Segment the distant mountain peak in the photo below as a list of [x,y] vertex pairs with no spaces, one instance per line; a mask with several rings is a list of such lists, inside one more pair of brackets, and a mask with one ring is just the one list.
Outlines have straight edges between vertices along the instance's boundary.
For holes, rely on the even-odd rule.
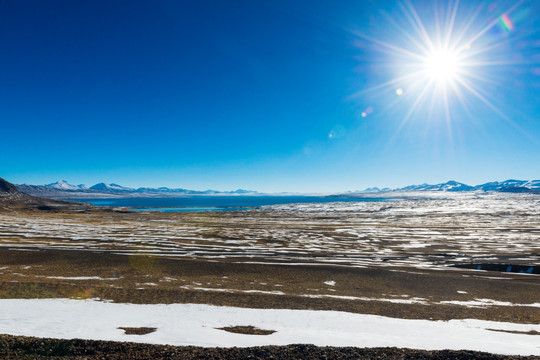
[[108,184],[101,182],[103,183],[100,183],[96,184],[88,189],[93,190],[110,192],[112,191],[115,192],[123,192],[134,191],[134,189],[122,186],[114,183]]
[[257,191],[252,190],[238,189],[233,191],[232,191],[229,193],[236,194],[244,194],[257,193]]
[[62,190],[76,190],[78,187],[74,185],[70,184],[65,180],[58,180],[57,182],[44,185],[47,187]]
[[57,182],[45,185],[46,187],[59,190],[71,190],[69,191],[78,190],[82,190],[86,189],[86,185],[73,185],[69,183],[65,180],[58,180]]
[[367,192],[379,192],[382,190],[377,187],[369,187],[364,190],[362,191]]

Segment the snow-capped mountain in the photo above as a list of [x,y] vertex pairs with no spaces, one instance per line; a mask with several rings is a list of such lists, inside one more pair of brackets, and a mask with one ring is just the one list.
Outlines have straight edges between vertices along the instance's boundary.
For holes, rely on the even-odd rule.
[[377,187],[368,187],[370,188],[366,188],[366,189],[362,191],[365,192],[379,192],[382,190]]
[[57,182],[45,185],[47,187],[60,190],[76,190],[85,189],[87,188],[84,184],[78,185],[73,185],[64,180],[59,180]]
[[529,181],[525,184],[522,186],[532,189],[540,190],[540,180],[532,180],[530,181]]
[[447,182],[433,185],[427,184],[426,183],[419,185],[413,185],[402,188],[396,190],[409,191],[413,190],[416,191],[469,191],[473,189],[473,187],[468,185],[451,180]]
[[405,187],[393,189],[384,188],[379,190],[377,187],[371,187],[361,192],[372,192],[395,191],[447,191],[451,192],[472,191],[478,191],[517,192],[535,192],[540,191],[540,180],[520,180],[510,179],[502,182],[496,181],[473,186],[458,182],[452,180],[444,183],[436,184],[429,184],[425,183],[417,185],[410,185]]
[[[141,187],[136,189],[115,184],[98,183],[88,188],[83,185],[73,185],[64,180],[61,180],[54,183],[45,185],[30,185],[24,184],[16,186],[19,191],[32,195],[59,198],[102,196],[173,196],[196,195],[238,195],[259,194],[255,191],[241,189],[230,191],[204,190],[204,191],[175,188],[161,187],[157,188]],[[361,193],[396,192],[427,191],[456,192],[470,191],[526,193],[540,193],[540,180],[520,180],[510,179],[505,181],[496,181],[472,186],[452,180],[444,183],[436,184],[430,184],[410,185],[405,187],[393,189],[386,188],[370,187],[363,191],[355,192],[340,195],[347,196],[352,196]]]
[[520,180],[510,179],[505,181],[499,182],[498,181],[485,183],[474,187],[473,190],[491,191],[514,192],[519,192],[536,191],[540,190],[540,180],[529,180],[531,181],[524,180]]
[[254,194],[258,192],[254,191],[240,189],[232,191],[225,191],[209,190],[201,191],[178,188],[175,189],[166,187],[152,188],[146,187],[134,188],[126,187],[112,183],[108,184],[103,182],[94,185],[89,188],[84,185],[73,185],[64,180],[59,180],[57,182],[45,185],[30,185],[24,184],[16,186],[19,191],[35,196],[54,197],[83,197],[107,195],[108,196],[171,196],[194,195],[221,195],[226,194],[237,195]]
[[492,191],[498,191],[502,189],[508,188],[523,187],[529,187],[525,185],[535,181],[518,180],[510,179],[505,181],[499,182],[498,181],[485,183],[485,184],[478,185],[474,187],[475,190]]

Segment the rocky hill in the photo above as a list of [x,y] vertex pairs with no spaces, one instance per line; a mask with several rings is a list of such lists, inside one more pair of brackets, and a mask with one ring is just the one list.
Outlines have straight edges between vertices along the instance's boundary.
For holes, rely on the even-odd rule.
[[0,178],[0,193],[5,194],[9,194],[18,193],[18,191],[15,185],[7,181],[2,178]]

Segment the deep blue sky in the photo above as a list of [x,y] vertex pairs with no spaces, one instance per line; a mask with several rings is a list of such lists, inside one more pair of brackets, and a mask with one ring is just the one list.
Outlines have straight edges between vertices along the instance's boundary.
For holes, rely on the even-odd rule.
[[[475,11],[479,14],[468,28],[471,35],[506,12],[514,27],[506,30],[498,22],[482,35],[477,46],[496,45],[478,56],[479,60],[496,59],[498,64],[473,69],[486,80],[471,80],[496,110],[468,92],[461,103],[455,96],[448,99],[452,111],[448,122],[438,101],[429,112],[425,103],[404,120],[415,99],[413,95],[397,97],[393,85],[369,90],[400,75],[402,60],[367,38],[405,47],[409,46],[396,24],[415,34],[398,1],[124,1],[38,1],[0,1],[0,176],[16,183],[44,184],[64,179],[72,183],[114,182],[127,186],[162,186],[222,190],[245,188],[263,191],[315,191],[328,192],[361,189],[369,186],[394,187],[423,182],[435,183],[453,179],[472,184],[509,178],[540,179],[540,3],[530,0],[510,10],[515,2],[499,1],[488,7],[485,1],[466,1],[459,8],[454,31],[462,29]],[[433,28],[434,8],[444,17],[448,10],[447,1],[412,2],[427,29]]]

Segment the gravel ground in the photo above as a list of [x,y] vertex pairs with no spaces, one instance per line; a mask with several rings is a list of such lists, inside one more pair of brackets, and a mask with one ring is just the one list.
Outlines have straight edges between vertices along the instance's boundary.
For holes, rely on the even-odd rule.
[[510,360],[517,359],[540,359],[540,357],[505,356],[473,351],[452,351],[448,350],[432,351],[393,348],[318,347],[311,345],[297,344],[285,346],[270,346],[243,348],[223,348],[183,347],[130,343],[82,340],[62,340],[0,335],[0,359],[53,359],[57,360],[68,359],[86,360],[103,359],[384,359],[388,360],[421,359],[473,359],[477,360],[490,359]]
[[[478,298],[518,304],[538,303],[538,276],[501,273],[495,280],[490,272],[472,272],[466,269],[449,271],[417,270],[413,272],[406,268],[377,268],[359,269],[329,266],[290,266],[212,262],[203,260],[171,259],[157,257],[131,256],[85,251],[52,250],[30,251],[10,250],[0,247],[0,299],[40,298],[68,298],[77,299],[98,298],[120,303],[155,304],[187,303],[254,308],[326,310],[334,310],[365,314],[372,314],[397,318],[443,320],[472,318],[496,321],[536,324],[540,323],[540,313],[537,307],[525,306],[492,306],[472,307],[439,303],[443,301],[474,301]],[[426,304],[410,303],[393,303],[376,299],[404,300],[417,298],[426,300]],[[305,294],[323,296],[319,298],[308,298]],[[330,280],[335,281],[333,285],[325,284]],[[334,298],[325,296],[342,296],[346,298]],[[73,280],[82,276],[84,280]],[[372,300],[363,302],[364,297]]]

